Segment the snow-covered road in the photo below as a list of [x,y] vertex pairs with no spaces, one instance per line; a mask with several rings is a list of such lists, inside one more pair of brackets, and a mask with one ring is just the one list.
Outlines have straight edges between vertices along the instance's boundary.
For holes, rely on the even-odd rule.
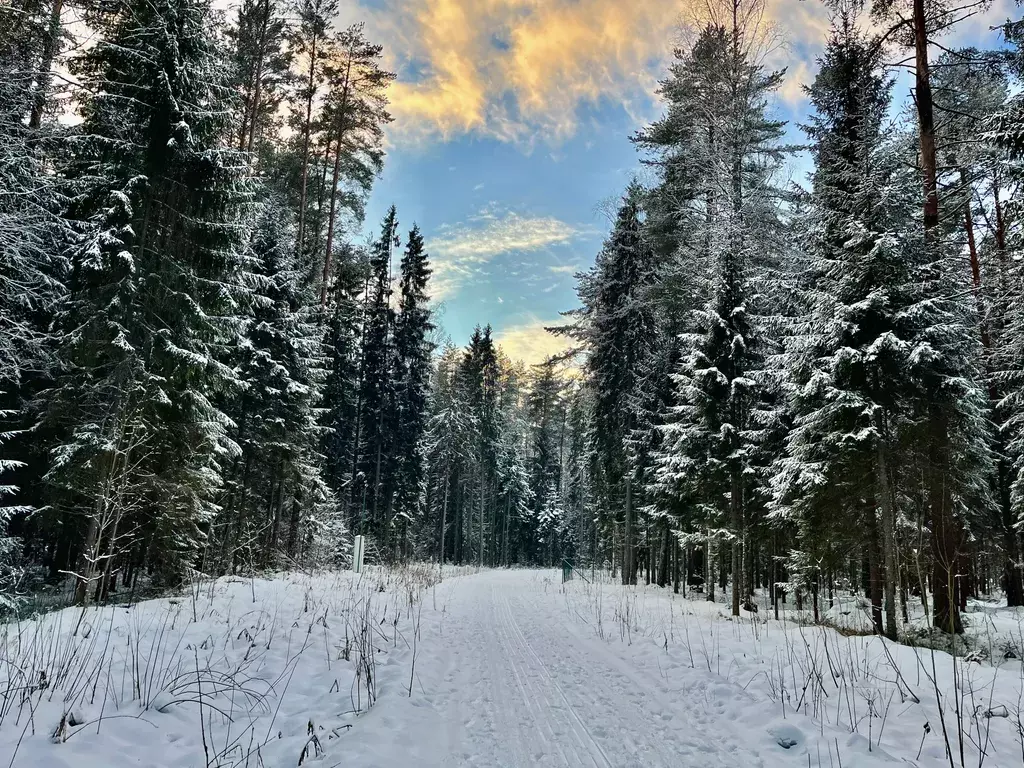
[[525,591],[523,573],[493,571],[463,580],[451,595],[445,629],[446,649],[438,669],[444,669],[444,687],[432,699],[446,723],[447,749],[437,762],[445,765],[530,766],[763,766],[756,752],[745,746],[740,724],[730,721],[723,706],[708,705],[704,691],[695,691],[691,704],[680,707],[677,695],[657,676],[625,660],[589,627],[567,617],[566,600],[551,583],[552,575],[536,579],[535,590]]
[[[381,704],[365,716],[360,733],[351,733],[357,765],[396,768],[405,766],[570,767],[761,768],[819,766],[862,768],[893,764],[893,758],[877,747],[869,752],[864,737],[818,727],[805,716],[782,717],[778,706],[744,690],[743,684],[729,681],[714,659],[699,666],[681,652],[683,625],[665,629],[664,641],[649,635],[630,637],[630,633],[653,619],[643,602],[615,587],[592,588],[577,581],[563,589],[557,571],[487,571],[445,582],[433,598],[426,597],[413,697]],[[672,597],[663,590],[653,594],[660,608]],[[733,648],[714,651],[728,662]],[[611,602],[620,593],[628,596],[617,605]]]

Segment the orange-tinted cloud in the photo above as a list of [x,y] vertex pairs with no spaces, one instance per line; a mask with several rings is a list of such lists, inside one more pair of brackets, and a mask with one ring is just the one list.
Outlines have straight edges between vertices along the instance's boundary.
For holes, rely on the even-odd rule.
[[[575,134],[585,105],[616,103],[638,122],[652,118],[658,111],[654,96],[683,25],[699,22],[706,4],[698,0],[387,0],[384,8],[373,12],[377,36],[384,44],[400,77],[392,92],[393,141],[446,140],[469,134],[529,145],[541,141],[556,143]],[[821,47],[828,25],[826,4],[799,0],[767,0],[767,8],[757,23],[773,27],[790,46],[773,46],[766,61],[772,68],[796,64],[794,81],[781,94],[786,101],[801,100],[799,85],[810,77],[810,56]]]
[[400,139],[446,139],[470,133],[518,142],[564,139],[575,131],[581,105],[609,98],[633,112],[637,103],[648,104],[671,48],[682,5],[675,0],[403,0],[396,0],[375,18],[381,40],[387,43],[400,77],[391,94],[395,136]]

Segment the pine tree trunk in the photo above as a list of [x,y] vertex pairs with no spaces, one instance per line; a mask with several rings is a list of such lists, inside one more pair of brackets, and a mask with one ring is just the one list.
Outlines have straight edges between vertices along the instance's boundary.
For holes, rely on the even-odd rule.
[[[958,604],[956,566],[962,537],[952,507],[952,494],[948,484],[948,473],[950,444],[947,419],[939,407],[932,407],[930,416],[928,494],[932,517],[932,533],[931,540],[933,560],[932,579],[934,613],[933,625],[945,631],[960,634],[963,630]],[[923,222],[927,244],[934,247],[939,219],[936,146],[934,124],[934,105],[929,72],[926,0],[913,0],[913,26],[915,46],[915,97],[919,126],[920,157],[924,189]]]
[[296,254],[302,253],[306,219],[306,207],[311,138],[312,130],[312,118],[316,72],[317,50],[318,37],[314,36],[311,42],[310,59],[307,87],[306,112],[303,127],[303,134],[300,194],[296,243]]
[[345,133],[345,117],[349,96],[352,59],[350,54],[347,62],[341,104],[339,111],[336,129],[336,149],[333,168],[325,255],[321,291],[321,310],[326,307],[328,287],[330,275],[337,208],[338,186],[340,172],[343,141]]
[[262,97],[263,71],[265,64],[265,55],[267,44],[267,36],[272,9],[270,0],[264,0],[259,41],[259,53],[253,86],[247,137],[244,148],[251,160],[253,150],[259,113],[259,108]]
[[922,166],[924,187],[923,222],[926,235],[931,239],[934,229],[939,225],[939,205],[937,179],[937,163],[934,121],[934,105],[929,72],[926,6],[925,0],[913,0],[913,26],[915,46],[915,100],[919,124],[920,161]]

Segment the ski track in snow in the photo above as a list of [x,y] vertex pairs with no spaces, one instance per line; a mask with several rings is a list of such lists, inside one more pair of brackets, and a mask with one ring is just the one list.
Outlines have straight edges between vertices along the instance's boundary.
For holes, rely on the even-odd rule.
[[452,751],[440,764],[448,766],[558,766],[606,768],[620,766],[741,766],[759,768],[765,764],[734,730],[722,707],[704,708],[702,695],[689,707],[680,707],[667,692],[662,681],[624,661],[588,628],[576,626],[559,605],[563,598],[553,591],[531,595],[522,591],[522,574],[491,572],[463,580],[452,596],[445,622],[445,644],[453,649],[446,678],[451,684],[445,697],[434,701],[448,725]]

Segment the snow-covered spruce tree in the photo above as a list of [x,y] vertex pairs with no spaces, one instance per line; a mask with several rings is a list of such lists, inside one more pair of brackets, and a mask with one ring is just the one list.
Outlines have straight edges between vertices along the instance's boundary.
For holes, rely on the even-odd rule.
[[536,562],[551,565],[556,563],[560,553],[557,533],[561,516],[562,452],[566,412],[562,394],[565,385],[558,375],[556,358],[549,358],[534,369],[528,397],[528,412],[530,435],[530,478],[533,500],[533,517],[536,527],[531,538],[537,546],[537,551],[530,553]]
[[[990,272],[994,275],[995,291],[985,291],[991,302],[990,328],[993,335],[993,353],[989,361],[993,385],[999,398],[996,415],[1002,454],[999,458],[1008,480],[1009,495],[996,497],[1002,514],[1006,557],[1003,579],[1008,603],[1020,605],[1024,598],[1021,535],[1024,530],[1024,378],[1024,293],[1021,289],[1020,253],[1024,244],[1019,226],[1022,199],[1019,193],[1009,194],[1024,178],[1024,96],[1016,92],[984,125],[984,137],[995,152],[987,198],[993,222]],[[1024,76],[1024,20],[1007,23],[1002,32],[1012,47],[1007,56],[1007,75],[1018,84]]]
[[370,260],[370,275],[362,337],[359,407],[359,430],[357,434],[358,463],[350,499],[357,513],[357,532],[375,537],[385,556],[391,557],[394,487],[395,392],[394,369],[394,311],[391,305],[393,251],[399,245],[397,215],[393,206],[385,216],[381,226],[381,235],[374,245]]
[[[1003,202],[995,196],[1007,171],[1006,155],[984,139],[983,130],[1002,109],[1008,94],[1007,75],[997,66],[998,54],[967,48],[948,51],[938,59],[933,76],[933,90],[936,103],[936,138],[939,169],[944,188],[944,216],[951,248],[962,247],[966,252],[966,264],[959,271],[963,286],[969,285],[975,295],[978,327],[976,332],[981,341],[982,365],[993,420],[998,425],[1006,422],[1006,411],[1000,408],[1001,388],[997,380],[1006,327],[1009,264],[1001,224]],[[1006,448],[1008,430],[998,429],[994,446],[996,470],[991,479],[994,504],[991,516],[979,515],[972,522],[967,561],[974,561],[987,555],[1003,559],[1003,581],[1008,603],[1016,605],[1024,603],[1024,583],[1021,579],[1019,534],[1014,527],[1018,519],[1012,505],[1012,463]],[[966,593],[975,595],[979,586],[977,569],[972,568],[959,577]]]
[[759,62],[758,3],[736,2],[722,14],[729,24],[710,23],[702,30],[690,50],[681,52],[672,74],[679,86],[662,90],[676,102],[677,113],[695,121],[683,134],[704,175],[694,180],[698,223],[683,251],[704,283],[701,294],[708,298],[702,308],[695,308],[688,331],[680,335],[682,363],[676,376],[676,394],[658,457],[657,492],[662,497],[670,493],[698,512],[694,522],[707,536],[709,553],[716,541],[727,540],[731,549],[732,611],[738,616],[742,592],[752,585],[743,572],[745,536],[758,506],[753,503],[759,490],[753,484],[759,444],[769,416],[757,384],[766,351],[757,314],[768,310],[755,277],[783,251],[777,208],[781,195],[771,182],[785,149],[779,144],[783,125],[767,117],[767,98],[781,84],[782,72],[766,72]]
[[534,491],[529,462],[527,433],[529,429],[524,400],[520,395],[521,381],[520,370],[505,377],[498,413],[498,434],[496,455],[491,564],[505,566],[526,561],[533,544],[535,531],[530,525],[534,499]]
[[[642,216],[643,191],[638,184],[632,184],[624,195],[611,232],[597,257],[594,268],[582,276],[577,290],[583,306],[569,332],[583,344],[587,352],[586,373],[594,396],[593,409],[595,448],[600,459],[602,479],[598,508],[604,510],[606,517],[601,521],[605,536],[622,542],[621,552],[616,555],[624,583],[635,583],[637,567],[636,552],[636,508],[632,474],[629,470],[626,441],[635,425],[632,401],[640,374],[639,368],[655,330],[646,294],[656,273],[654,254],[645,237]],[[621,539],[614,533],[621,525]]]
[[427,466],[426,500],[424,516],[417,527],[419,531],[416,537],[421,543],[421,553],[435,557],[441,565],[450,558],[449,552],[454,553],[454,537],[451,533],[455,519],[455,510],[459,500],[460,478],[471,454],[471,437],[475,428],[475,424],[462,397],[457,378],[463,352],[452,344],[443,348],[435,370],[431,390],[431,408],[424,448]]
[[566,556],[579,565],[594,563],[597,557],[597,530],[594,517],[594,501],[593,482],[595,455],[592,449],[594,439],[590,414],[589,389],[579,381],[571,381],[566,396],[567,404],[566,442],[563,472],[563,494],[567,519]]
[[972,295],[966,307],[962,297],[964,279],[959,267],[961,226],[950,227],[960,217],[943,219],[943,213],[955,213],[955,194],[949,195],[943,190],[936,132],[936,106],[930,50],[936,38],[963,18],[949,3],[920,0],[879,0],[871,4],[875,20],[891,25],[892,39],[913,53],[914,91],[913,103],[917,130],[917,164],[923,193],[920,200],[921,252],[917,260],[921,266],[917,279],[923,282],[927,294],[917,320],[920,330],[918,364],[915,383],[920,389],[919,416],[928,427],[917,436],[927,448],[923,456],[927,504],[931,525],[932,588],[934,601],[933,622],[937,628],[958,633],[963,630],[959,610],[963,580],[957,574],[967,552],[965,528],[969,509],[967,497],[989,480],[978,476],[981,454],[987,449],[984,425],[986,417],[984,400],[977,401],[979,379],[976,304]]
[[625,440],[634,486],[638,489],[638,508],[646,527],[646,554],[648,581],[665,587],[673,577],[674,565],[678,560],[679,531],[674,498],[658,499],[656,492],[657,457],[662,445],[666,412],[674,398],[673,375],[679,364],[679,346],[676,334],[670,331],[676,324],[664,321],[659,324],[651,323],[652,331],[644,359],[639,363],[640,369],[636,390],[629,399],[633,415],[633,428]]
[[350,494],[356,470],[360,401],[361,336],[364,307],[362,300],[368,280],[368,255],[364,249],[350,247],[336,252],[333,286],[325,335],[327,375],[323,387],[321,406],[322,446],[325,479],[346,512],[348,527],[353,527],[353,506]]
[[882,632],[882,583],[884,577],[885,633],[895,639],[897,632],[896,603],[899,571],[896,548],[898,468],[909,459],[902,451],[912,396],[908,383],[915,330],[905,312],[920,299],[912,282],[912,266],[900,245],[912,220],[906,177],[895,145],[883,143],[884,124],[891,84],[882,71],[883,55],[878,45],[857,28],[855,18],[840,13],[835,19],[814,83],[807,91],[814,111],[807,127],[815,163],[809,209],[800,219],[807,259],[802,284],[809,310],[786,339],[786,361],[792,428],[775,469],[773,519],[795,522],[798,534],[791,566],[837,567],[836,559],[851,548],[864,553],[869,567],[875,631]]
[[268,200],[258,216],[249,246],[249,274],[252,281],[251,310],[232,362],[241,386],[230,398],[226,409],[234,425],[231,434],[241,450],[228,475],[219,528],[222,566],[233,569],[279,565],[282,557],[295,561],[309,543],[304,518],[310,509],[319,505],[322,516],[329,513],[330,495],[320,473],[317,401],[323,370],[320,323],[315,311],[305,302],[301,272],[296,266],[286,209]]
[[433,329],[427,287],[431,272],[423,238],[417,226],[410,231],[400,266],[400,295],[394,333],[393,375],[395,380],[395,406],[396,410],[394,446],[395,466],[395,514],[401,528],[400,540],[403,555],[408,556],[406,537],[409,523],[421,513],[425,469],[423,451],[423,444],[428,416],[428,403],[433,349],[429,337]]
[[47,385],[51,364],[53,337],[48,329],[61,296],[66,263],[62,254],[69,234],[59,213],[63,203],[57,178],[47,169],[47,161],[56,145],[56,128],[44,107],[50,100],[47,78],[40,73],[49,71],[60,30],[53,17],[52,3],[24,2],[15,6],[17,12],[5,16],[5,26],[0,31],[0,146],[0,554],[0,601],[14,582],[6,565],[19,554],[16,540],[7,536],[9,520],[17,514],[20,528],[28,509],[39,504],[39,480],[45,469],[36,438],[26,430],[34,418],[28,410],[37,393]]
[[491,334],[490,326],[474,330],[456,375],[456,382],[474,426],[470,459],[462,480],[461,499],[457,507],[457,518],[455,536],[456,560],[485,564],[496,552],[496,469],[501,426],[499,406],[502,394],[502,362]]
[[237,208],[246,196],[240,155],[217,148],[227,128],[228,103],[211,30],[209,5],[201,0],[131,1],[98,40],[73,61],[72,69],[84,85],[81,107],[83,121],[70,142],[67,172],[74,194],[69,213],[81,233],[72,250],[68,300],[58,319],[60,370],[47,402],[48,423],[60,432],[47,478],[52,494],[51,513],[79,532],[78,599],[87,600],[92,585],[101,593],[111,588],[118,566],[131,571],[144,558],[163,580],[173,579],[196,560],[216,511],[215,498],[224,461],[237,449],[227,437],[228,419],[211,403],[214,393],[238,385],[234,372],[220,361],[240,295]]

